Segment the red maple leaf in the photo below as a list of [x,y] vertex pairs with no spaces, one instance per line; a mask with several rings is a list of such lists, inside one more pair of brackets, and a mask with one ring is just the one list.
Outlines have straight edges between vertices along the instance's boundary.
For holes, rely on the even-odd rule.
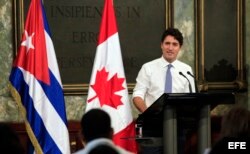
[[106,72],[105,68],[104,68],[99,71],[97,71],[96,77],[95,84],[90,86],[94,89],[94,90],[96,93],[96,95],[88,100],[88,104],[89,103],[98,96],[100,103],[101,106],[106,105],[108,105],[114,108],[117,108],[117,106],[122,105],[124,104],[121,101],[121,97],[123,97],[114,93],[116,92],[125,89],[122,85],[125,79],[123,78],[118,78],[117,73],[109,80],[108,79],[109,72]]

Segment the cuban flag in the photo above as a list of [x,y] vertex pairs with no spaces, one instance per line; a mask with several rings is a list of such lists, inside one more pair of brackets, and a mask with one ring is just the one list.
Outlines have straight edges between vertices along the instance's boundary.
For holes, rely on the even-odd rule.
[[116,22],[115,14],[112,0],[105,0],[104,10],[103,11],[99,37],[98,44],[95,57],[89,88],[86,108],[86,112],[91,109],[96,108],[100,108],[106,111],[110,115],[113,129],[114,129],[114,133],[113,140],[115,144],[122,147],[130,152],[137,153],[137,146],[135,140],[129,137],[135,137],[135,126],[133,120],[131,108],[129,99],[128,95],[128,91],[124,71],[122,58],[117,27]]
[[24,119],[27,132],[34,148],[32,152],[39,153],[46,153],[57,154],[61,153],[66,154],[70,153],[69,139],[63,91],[55,53],[48,25],[46,18],[45,11],[43,7],[42,0],[31,0],[25,24],[25,27],[18,53],[16,58],[13,63],[13,67],[9,78],[11,87],[11,92],[15,100],[18,104]]

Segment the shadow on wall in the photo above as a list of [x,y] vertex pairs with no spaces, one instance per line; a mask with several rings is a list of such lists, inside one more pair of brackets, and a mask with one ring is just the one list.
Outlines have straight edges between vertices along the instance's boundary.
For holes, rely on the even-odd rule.
[[209,70],[205,69],[205,76],[207,81],[214,82],[230,82],[235,80],[237,76],[237,71],[233,66],[232,64],[228,63],[228,61],[224,59],[220,59],[217,64],[213,65],[213,67]]

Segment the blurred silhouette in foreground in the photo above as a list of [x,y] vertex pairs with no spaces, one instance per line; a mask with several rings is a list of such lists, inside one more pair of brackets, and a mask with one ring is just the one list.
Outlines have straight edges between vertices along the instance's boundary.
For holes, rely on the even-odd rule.
[[[221,128],[220,139],[215,143],[210,152],[210,154],[216,154],[225,153],[229,154],[234,153],[241,153],[239,154],[246,153],[250,153],[250,139],[249,141],[250,133],[250,110],[249,112],[246,108],[239,106],[234,106],[229,112],[224,115],[222,119]],[[237,149],[230,149],[229,146],[229,142],[233,143],[240,142],[245,142],[246,144],[246,149],[240,149],[240,147],[234,147]]]
[[111,126],[111,121],[110,117],[104,110],[98,109],[91,109],[83,115],[81,122],[82,133],[84,144],[85,142],[85,147],[82,149],[76,152],[75,154],[98,154],[102,153],[117,154],[129,154],[131,153],[122,148],[115,145],[112,140],[113,134],[113,129]]
[[4,123],[0,123],[0,153],[3,154],[24,154],[24,148],[23,148],[19,139],[15,131],[8,125]]

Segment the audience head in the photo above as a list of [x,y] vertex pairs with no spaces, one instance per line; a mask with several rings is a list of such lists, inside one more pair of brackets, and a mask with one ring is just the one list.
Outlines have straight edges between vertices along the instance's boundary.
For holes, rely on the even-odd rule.
[[112,147],[108,145],[104,145],[106,144],[97,146],[91,150],[90,150],[88,154],[119,154],[119,152]]
[[2,123],[0,123],[0,153],[18,154],[23,154],[24,152],[24,148],[22,146],[17,134],[12,129],[9,125]]
[[183,44],[183,35],[182,34],[178,29],[174,28],[168,28],[162,35],[161,40],[162,44],[163,42],[168,35],[169,35],[173,36],[179,43],[181,47]]
[[250,137],[250,110],[249,112],[246,108],[238,106],[235,106],[227,113],[223,116],[222,120],[221,129],[221,137]]
[[88,142],[95,139],[100,138],[105,138],[112,139],[113,134],[113,130],[111,126],[111,120],[109,116],[104,110],[98,109],[94,109],[90,110],[84,114],[81,121],[82,133],[84,141]]

